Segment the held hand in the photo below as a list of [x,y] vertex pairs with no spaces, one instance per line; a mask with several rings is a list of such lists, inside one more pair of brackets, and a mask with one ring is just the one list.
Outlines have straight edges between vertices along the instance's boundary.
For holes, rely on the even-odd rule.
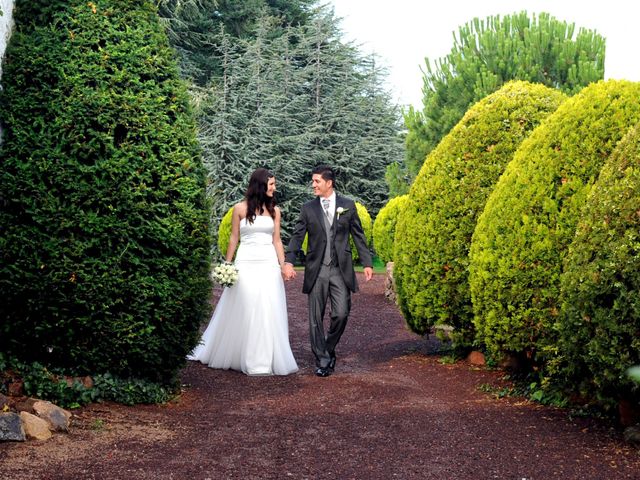
[[372,278],[373,273],[373,269],[370,267],[364,267],[363,273],[364,272],[365,279],[367,282],[371,280]]
[[284,263],[281,268],[284,279],[288,281],[296,277],[296,273],[294,269],[292,264],[288,263]]

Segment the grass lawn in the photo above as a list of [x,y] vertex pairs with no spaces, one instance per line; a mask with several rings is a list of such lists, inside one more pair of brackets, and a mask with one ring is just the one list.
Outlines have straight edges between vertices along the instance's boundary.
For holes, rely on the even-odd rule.
[[[386,274],[386,266],[377,256],[373,256],[373,268],[374,274]],[[354,268],[356,272],[362,272],[363,268],[360,264],[356,262]],[[296,270],[300,271],[304,270],[304,266],[295,266]]]

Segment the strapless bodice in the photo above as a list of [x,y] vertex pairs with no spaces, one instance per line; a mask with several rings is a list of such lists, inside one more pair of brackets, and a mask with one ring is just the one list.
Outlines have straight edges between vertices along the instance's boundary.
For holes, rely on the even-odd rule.
[[256,216],[253,223],[249,223],[246,218],[240,221],[240,239],[241,245],[247,246],[251,245],[255,246],[262,245],[270,245],[273,243],[274,221],[270,216]]

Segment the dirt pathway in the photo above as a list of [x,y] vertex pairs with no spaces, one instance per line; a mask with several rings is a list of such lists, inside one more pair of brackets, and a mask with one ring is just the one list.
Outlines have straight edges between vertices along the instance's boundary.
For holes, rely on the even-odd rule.
[[306,297],[300,293],[301,277],[287,285],[293,352],[302,370],[290,377],[250,377],[234,372],[213,370],[191,362],[183,373],[184,393],[178,401],[162,406],[91,405],[75,412],[75,426],[70,434],[57,434],[46,443],[0,444],[0,480],[74,479],[191,479],[474,479],[640,479],[640,451],[623,444],[620,432],[590,419],[569,419],[568,413],[513,399],[496,399],[478,389],[481,384],[499,384],[500,373],[481,370],[466,364],[444,365],[428,352],[434,345],[408,332],[396,307],[382,296],[384,276],[377,276],[353,297],[352,317],[339,347],[337,372],[324,380],[313,375],[313,361],[307,338]]

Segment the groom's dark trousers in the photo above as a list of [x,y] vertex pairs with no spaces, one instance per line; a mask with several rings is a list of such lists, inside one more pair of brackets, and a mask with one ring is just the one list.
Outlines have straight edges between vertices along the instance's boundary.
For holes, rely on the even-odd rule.
[[[316,358],[316,366],[323,368],[327,368],[335,362],[335,349],[346,327],[351,304],[350,292],[346,285],[338,267],[323,265],[309,294],[309,315],[310,339],[312,350]],[[326,336],[324,330],[323,320],[327,299],[329,299],[331,308],[330,323]]]
[[[351,292],[357,291],[357,285],[352,259],[349,237],[353,238],[362,266],[372,267],[371,257],[354,201],[348,198],[336,195],[336,210],[333,215],[333,223],[328,223],[318,198],[306,203],[302,208],[287,249],[286,260],[293,264],[306,235],[308,235],[308,246],[305,264],[305,273],[302,292],[308,294],[309,308],[310,342],[316,361],[316,366],[320,368],[333,367],[335,360],[335,349],[346,326],[351,305]],[[323,317],[328,299],[330,303],[331,313],[331,320],[326,336],[324,331]]]

